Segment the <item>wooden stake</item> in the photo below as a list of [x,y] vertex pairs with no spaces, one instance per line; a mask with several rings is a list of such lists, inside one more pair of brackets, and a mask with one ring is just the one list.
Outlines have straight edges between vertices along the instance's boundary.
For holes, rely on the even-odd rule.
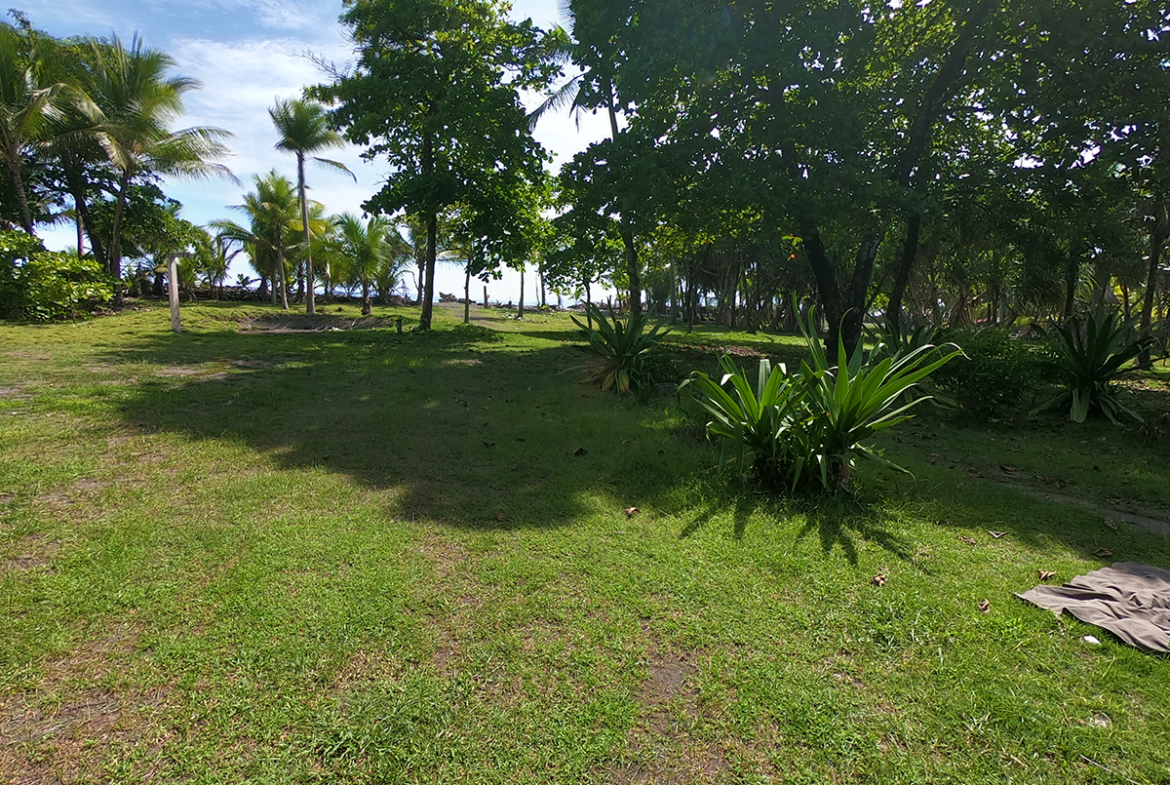
[[172,255],[168,262],[168,284],[172,329],[176,334],[181,333],[181,326],[179,306],[179,295],[177,269],[177,257]]

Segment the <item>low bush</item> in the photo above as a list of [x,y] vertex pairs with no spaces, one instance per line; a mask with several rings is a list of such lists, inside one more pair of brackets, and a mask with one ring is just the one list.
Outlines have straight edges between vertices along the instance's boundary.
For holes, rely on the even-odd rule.
[[947,339],[962,350],[966,357],[939,370],[931,379],[963,413],[973,418],[986,421],[1009,414],[1019,408],[1031,392],[1050,375],[1049,365],[1037,348],[1000,330],[989,329],[973,333],[954,331],[946,334]]
[[41,322],[74,318],[85,315],[95,306],[113,298],[113,284],[94,259],[69,254],[46,251],[38,240],[22,231],[0,231],[0,319]]

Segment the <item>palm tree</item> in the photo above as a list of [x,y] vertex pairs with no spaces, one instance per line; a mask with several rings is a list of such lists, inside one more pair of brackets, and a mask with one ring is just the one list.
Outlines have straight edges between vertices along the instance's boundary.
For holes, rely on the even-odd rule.
[[275,304],[278,287],[283,309],[288,310],[288,291],[285,272],[285,257],[289,244],[289,235],[297,219],[297,202],[292,183],[274,170],[267,175],[254,177],[255,191],[244,196],[244,204],[231,206],[236,210],[246,213],[250,220],[247,227],[231,221],[213,221],[209,225],[216,230],[218,239],[242,243],[248,249],[254,267],[259,274],[273,280],[272,298]]
[[60,117],[64,110],[64,99],[72,92],[67,84],[54,80],[50,61],[52,42],[43,40],[30,31],[23,35],[10,25],[4,24],[0,26],[0,144],[18,203],[22,227],[30,234],[36,234],[23,175],[23,157],[29,147],[42,140],[49,122]]
[[340,231],[340,246],[348,262],[350,275],[362,285],[362,315],[371,314],[371,303],[370,290],[375,281],[388,275],[396,279],[400,275],[409,255],[409,248],[398,232],[395,224],[383,216],[372,216],[365,225],[357,216],[347,213],[337,218],[337,225]]
[[[308,282],[307,303],[307,314],[315,313],[314,289],[315,285],[310,246],[309,218],[305,190],[305,157],[324,149],[345,146],[340,134],[330,128],[326,111],[318,102],[301,99],[277,101],[269,113],[281,138],[275,148],[294,153],[297,159],[298,189],[304,237],[306,276]],[[338,162],[313,156],[313,160],[354,175],[347,167]]]
[[169,130],[173,121],[184,114],[183,95],[201,84],[190,77],[166,75],[175,62],[159,50],[145,49],[142,41],[136,34],[128,50],[115,35],[110,43],[90,40],[95,101],[104,115],[96,130],[96,135],[110,160],[120,173],[108,260],[108,271],[119,277],[121,260],[120,231],[128,192],[133,178],[143,171],[199,178],[214,175],[232,176],[225,166],[215,162],[228,153],[222,139],[231,136],[227,131],[208,127],[198,127],[175,131]]

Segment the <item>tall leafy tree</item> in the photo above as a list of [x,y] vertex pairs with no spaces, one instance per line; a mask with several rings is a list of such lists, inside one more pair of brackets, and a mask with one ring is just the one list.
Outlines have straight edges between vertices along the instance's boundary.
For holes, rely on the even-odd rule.
[[354,175],[343,163],[311,155],[323,149],[344,147],[344,140],[329,124],[329,118],[324,108],[318,102],[302,99],[291,99],[277,102],[269,112],[280,138],[276,145],[277,149],[293,153],[297,159],[298,190],[304,238],[304,260],[308,284],[306,300],[308,314],[315,313],[314,289],[315,285],[311,248],[308,209],[306,197],[305,168],[306,157],[311,157],[314,161]]
[[367,147],[366,157],[385,157],[397,174],[363,206],[371,212],[392,214],[400,210],[423,217],[427,228],[426,257],[421,271],[422,311],[419,329],[431,328],[439,213],[464,201],[477,177],[488,172],[508,172],[535,181],[543,165],[544,153],[528,131],[526,114],[519,98],[522,90],[544,88],[559,70],[553,55],[557,43],[529,21],[514,23],[506,20],[507,5],[499,0],[353,0],[341,18],[357,48],[357,62],[351,70],[334,74],[334,82],[312,89],[311,94],[334,104],[333,119],[350,141]]

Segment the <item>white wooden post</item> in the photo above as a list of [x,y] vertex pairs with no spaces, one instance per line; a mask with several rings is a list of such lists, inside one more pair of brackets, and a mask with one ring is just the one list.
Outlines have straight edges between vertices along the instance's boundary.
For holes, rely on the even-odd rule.
[[169,298],[172,328],[175,333],[181,333],[181,326],[179,306],[179,294],[177,268],[177,257],[173,255],[169,258],[168,265],[168,280]]

